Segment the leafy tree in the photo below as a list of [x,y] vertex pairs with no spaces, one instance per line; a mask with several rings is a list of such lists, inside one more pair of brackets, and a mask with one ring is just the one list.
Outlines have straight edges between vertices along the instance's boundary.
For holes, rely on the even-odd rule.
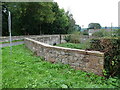
[[[75,20],[73,18],[72,13],[71,15],[68,11],[67,13],[63,10],[65,9],[60,9],[57,3],[55,2],[38,2],[40,3],[32,2],[15,2],[11,2],[7,3],[3,3],[4,5],[8,7],[8,8],[11,12],[12,16],[12,35],[28,35],[49,34],[62,34],[69,33],[75,30]],[[3,14],[3,33],[4,35],[8,35],[7,22],[7,15]]]
[[67,10],[66,14],[68,18],[69,23],[67,27],[66,26],[67,32],[67,33],[71,33],[75,31],[75,21],[72,14],[68,11]]
[[90,23],[88,26],[89,29],[101,29],[101,25],[98,23]]
[[41,30],[40,35],[43,31],[44,34],[44,30],[42,29],[41,28],[41,24],[48,23],[50,24],[54,22],[55,18],[55,14],[52,10],[53,4],[53,2],[48,2],[50,3],[46,2],[47,3],[41,2],[43,3],[37,3],[39,4],[39,8],[37,12],[37,14],[35,14],[35,18],[38,22],[38,28],[39,26],[38,30],[40,27],[40,32]]
[[81,29],[82,28],[78,25],[75,25],[75,29],[76,31],[80,31]]
[[[44,31],[45,29],[45,35],[48,31],[49,33],[50,34],[63,34],[67,33],[66,27],[68,26],[69,20],[68,22],[68,17],[67,17],[65,12],[64,9],[59,9],[59,7],[57,3],[53,3],[53,7],[52,10],[55,14],[55,19],[53,23],[47,24],[44,23],[43,25]],[[46,27],[44,27],[45,26],[46,24]]]
[[[8,20],[7,22],[8,18],[8,15],[7,10],[8,12],[6,5],[5,6],[2,2],[2,35],[9,35],[8,30]],[[6,13],[5,11],[6,9]],[[3,23],[3,21],[4,21],[4,22]]]
[[31,2],[33,3],[28,2],[30,3],[22,3],[18,2],[20,3],[5,3],[9,10],[11,11],[12,15],[12,23],[13,29],[12,27],[13,34],[15,34],[16,36],[17,33],[22,34],[40,34],[37,32],[41,32],[42,31],[41,28],[41,24],[44,23],[51,23],[55,20],[54,16],[54,12],[52,12],[52,2],[50,3],[51,2],[47,3],[49,2],[43,3],[44,2],[36,3]]
[[62,9],[58,9],[58,10],[55,17],[56,17],[56,19],[54,23],[53,24],[55,29],[54,30],[55,33],[58,33],[63,34],[61,33],[66,33],[66,31],[65,27],[68,26],[68,19],[66,15],[65,16],[65,11]]

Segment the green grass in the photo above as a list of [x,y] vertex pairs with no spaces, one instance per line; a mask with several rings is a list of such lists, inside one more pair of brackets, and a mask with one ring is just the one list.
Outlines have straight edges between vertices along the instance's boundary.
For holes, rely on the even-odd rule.
[[57,46],[69,48],[80,49],[87,49],[89,47],[85,44],[81,43],[82,44],[69,43],[64,43],[62,44],[58,44]]
[[[10,43],[10,41],[5,41],[7,42],[0,42],[0,44]],[[12,42],[24,41],[22,40],[24,39],[20,40],[13,40]]]
[[106,79],[103,77],[98,76],[96,75],[83,72],[84,71],[75,70],[71,68],[67,65],[60,64],[52,64],[41,59],[39,58],[41,57],[34,56],[32,52],[29,51],[31,50],[26,49],[24,45],[20,45],[16,46],[13,46],[12,56],[11,54],[10,56],[9,47],[2,48],[2,84],[3,88],[114,88],[119,87],[120,79],[118,79],[118,77]]

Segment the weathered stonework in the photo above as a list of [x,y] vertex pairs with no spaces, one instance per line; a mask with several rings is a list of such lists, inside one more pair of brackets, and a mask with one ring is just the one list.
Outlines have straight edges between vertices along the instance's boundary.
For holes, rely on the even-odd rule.
[[[25,45],[38,56],[43,57],[44,59],[53,63],[57,63],[60,62],[64,64],[68,64],[72,66],[72,67],[76,69],[85,71],[90,72],[92,72],[99,75],[103,75],[102,70],[103,72],[104,66],[104,53],[102,53],[98,51],[90,51],[75,49],[61,47],[55,46],[51,46],[54,44],[52,43],[57,43],[58,45],[59,41],[59,36],[51,36],[49,37],[36,37],[35,39],[35,37],[31,39],[27,38],[25,38]],[[51,41],[51,42],[49,41],[50,39]],[[57,39],[54,39],[55,38]],[[49,45],[50,44],[52,45]]]

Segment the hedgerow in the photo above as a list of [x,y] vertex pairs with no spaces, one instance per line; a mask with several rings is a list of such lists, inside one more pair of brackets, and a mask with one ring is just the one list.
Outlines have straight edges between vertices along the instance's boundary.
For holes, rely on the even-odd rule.
[[118,75],[120,72],[120,37],[108,37],[106,38],[92,39],[91,42],[91,49],[93,50],[97,50],[105,53],[105,60],[104,64],[106,76],[109,76],[107,77]]

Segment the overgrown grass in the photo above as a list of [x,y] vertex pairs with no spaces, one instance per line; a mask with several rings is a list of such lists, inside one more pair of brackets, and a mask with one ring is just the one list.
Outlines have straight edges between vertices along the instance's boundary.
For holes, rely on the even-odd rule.
[[119,87],[120,79],[118,79],[118,77],[106,79],[103,77],[98,76],[93,74],[86,73],[78,70],[75,70],[71,68],[67,65],[60,64],[52,64],[43,60],[38,57],[33,55],[34,54],[27,49],[26,49],[24,45],[20,45],[16,46],[13,46],[12,53],[10,56],[9,47],[2,48],[2,84],[3,88],[115,88]]
[[61,43],[63,44],[58,44],[57,46],[69,48],[80,49],[87,49],[89,47],[84,43],[77,44],[75,43]]

